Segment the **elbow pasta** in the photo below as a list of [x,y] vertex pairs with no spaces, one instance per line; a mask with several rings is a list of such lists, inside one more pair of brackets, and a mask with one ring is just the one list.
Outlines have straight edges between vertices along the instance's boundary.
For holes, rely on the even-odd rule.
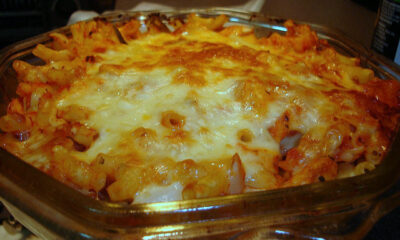
[[[400,84],[393,80],[383,80],[375,77],[372,70],[361,67],[358,59],[341,55],[306,25],[297,25],[290,20],[285,23],[286,35],[273,34],[268,37],[257,38],[252,28],[241,26],[226,26],[227,17],[205,18],[192,14],[186,19],[169,19],[168,27],[158,16],[149,16],[145,22],[133,19],[115,25],[99,19],[71,25],[71,36],[51,32],[52,42],[45,45],[39,44],[31,52],[46,63],[38,66],[16,59],[13,65],[19,81],[16,98],[10,102],[6,114],[0,118],[0,146],[64,183],[96,199],[115,202],[150,202],[210,197],[288,187],[363,174],[374,169],[382,160],[396,130],[400,109]],[[120,32],[124,41],[120,42],[115,30]],[[169,193],[159,197],[160,192]]]

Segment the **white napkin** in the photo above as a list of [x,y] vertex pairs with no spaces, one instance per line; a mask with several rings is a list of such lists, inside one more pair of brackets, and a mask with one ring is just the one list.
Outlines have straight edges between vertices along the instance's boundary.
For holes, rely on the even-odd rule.
[[[240,5],[226,6],[224,7],[226,8],[235,9],[254,12],[259,12],[262,8],[265,2],[265,0],[249,0],[245,3]],[[136,11],[155,10],[173,10],[174,8],[168,5],[161,4],[157,3],[147,2],[141,2],[131,9],[132,10]]]
[[[262,8],[265,2],[265,0],[249,0],[244,3],[245,4],[229,6],[225,6],[225,8],[235,9],[253,12],[259,12]],[[141,2],[131,9],[133,11],[158,10],[172,10],[175,9],[171,6],[157,3],[147,2]],[[99,14],[93,11],[84,11],[78,10],[71,15],[68,22],[68,25],[81,21],[91,19],[99,15]],[[208,6],[211,7],[213,6]]]

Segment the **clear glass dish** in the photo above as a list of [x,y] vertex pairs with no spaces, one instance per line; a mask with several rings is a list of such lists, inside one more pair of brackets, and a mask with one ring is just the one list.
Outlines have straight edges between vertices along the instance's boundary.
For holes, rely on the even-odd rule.
[[[38,236],[47,239],[184,239],[188,238],[243,239],[288,238],[310,239],[339,237],[353,239],[362,238],[379,218],[400,204],[400,193],[391,187],[398,182],[400,175],[400,139],[398,133],[391,148],[381,165],[370,173],[355,177],[289,188],[212,198],[172,202],[125,205],[94,200],[62,184],[5,151],[0,149],[0,199],[16,219]],[[21,59],[33,63],[41,64],[39,60],[30,53],[36,44],[51,41],[47,34],[43,34],[2,49],[0,55],[0,71],[1,91],[0,114],[4,115],[9,98],[14,97],[17,84],[15,73],[11,66],[14,59]],[[310,24],[320,37],[326,40],[340,52],[347,55],[360,57],[362,65],[373,69],[378,76],[384,79],[400,79],[400,71],[393,63],[373,54],[334,30],[318,25]],[[253,26],[257,36],[265,36],[273,32],[283,32],[287,30],[281,25],[285,20],[252,13],[219,9],[196,10],[192,9],[167,12],[158,12],[168,17],[186,17],[188,13],[196,12],[203,16],[227,15],[231,23]],[[120,11],[101,16],[109,22],[118,22],[133,17],[145,19],[149,15],[157,12],[125,12]],[[54,31],[68,33],[68,26]]]

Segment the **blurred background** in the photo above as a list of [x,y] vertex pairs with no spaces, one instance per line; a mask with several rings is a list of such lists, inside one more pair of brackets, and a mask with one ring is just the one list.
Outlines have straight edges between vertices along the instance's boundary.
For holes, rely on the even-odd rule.
[[[0,48],[15,42],[61,26],[66,25],[71,14],[78,10],[91,10],[101,14],[103,11],[118,9],[130,9],[138,5],[142,1],[136,0],[0,0]],[[379,1],[380,0],[304,0],[300,1],[286,0],[266,0],[260,11],[265,14],[273,16],[285,17],[303,21],[308,21],[323,24],[343,31],[351,37],[366,46],[370,47]],[[161,4],[183,8],[199,7],[222,6],[233,6],[242,4],[247,1],[241,0],[207,0],[197,1],[175,0],[148,0],[148,2]]]
[[93,10],[100,13],[104,11],[113,9],[115,5],[115,1],[111,0],[104,0],[100,1],[92,0],[0,0],[0,46],[2,47],[15,42],[50,30],[62,26],[66,25],[69,18],[72,13],[78,10]]
[[[106,11],[117,9],[132,9],[143,1],[135,0],[23,0],[0,0],[0,48],[35,35],[66,25],[71,14],[78,10],[94,11],[100,14]],[[259,11],[266,15],[288,18],[325,25],[343,32],[352,39],[368,48],[373,44],[374,29],[377,24],[378,11],[380,0],[304,0],[300,1],[288,0],[266,0]],[[365,239],[400,239],[400,208],[398,208],[378,222]],[[150,3],[166,5],[175,8],[202,8],[216,6],[222,7],[227,6],[238,6],[247,3],[243,0],[207,0],[197,1],[175,0],[149,0]],[[399,32],[399,25],[394,26],[397,36]],[[396,51],[389,49],[389,53],[394,55]],[[398,185],[396,190],[400,189]]]

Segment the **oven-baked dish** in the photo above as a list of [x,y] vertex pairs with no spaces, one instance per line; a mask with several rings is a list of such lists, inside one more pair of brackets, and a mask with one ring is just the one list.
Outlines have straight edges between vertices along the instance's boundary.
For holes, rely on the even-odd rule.
[[238,25],[226,26],[227,17],[203,18],[192,13],[187,20],[171,19],[167,25],[157,16],[150,16],[144,21],[133,19],[115,26],[100,19],[71,25],[71,35],[51,34],[53,41],[47,46],[39,44],[32,52],[45,63],[37,66],[17,60],[12,63],[19,80],[17,91],[18,97],[10,102],[6,115],[0,118],[0,141],[1,147],[64,183],[92,197],[113,202],[153,202],[200,198],[287,187],[358,175],[374,169],[382,160],[396,131],[400,109],[399,95],[400,85],[397,81],[377,79],[372,70],[360,67],[360,60],[339,54],[306,25],[297,25],[290,21],[285,22],[286,36],[274,33],[268,37],[256,38],[253,29]]

